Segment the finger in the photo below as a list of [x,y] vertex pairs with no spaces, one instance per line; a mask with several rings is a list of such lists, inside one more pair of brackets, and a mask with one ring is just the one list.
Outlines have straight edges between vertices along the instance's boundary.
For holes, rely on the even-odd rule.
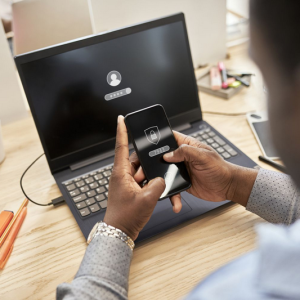
[[140,166],[134,176],[135,181],[139,183],[140,183],[146,179],[145,175],[141,166]]
[[120,167],[126,169],[129,173],[130,171],[129,155],[128,142],[128,138],[127,129],[124,121],[124,117],[120,115],[118,118],[117,133],[116,137],[115,154],[114,168],[118,168]]
[[151,203],[155,206],[156,203],[160,197],[163,193],[166,187],[164,179],[160,177],[157,177],[149,182],[148,184],[143,187],[142,191],[144,200]]
[[165,154],[163,157],[165,161],[169,162],[173,162],[192,161],[195,159],[200,160],[201,158],[201,152],[204,150],[188,145],[184,144],[180,146],[180,147],[173,151]]
[[209,149],[208,148],[208,146],[202,143],[194,138],[190,136],[188,136],[176,131],[173,131],[175,139],[176,139],[178,146],[180,146],[183,144],[185,144],[199,148]]
[[177,194],[171,197],[170,198],[171,204],[172,202],[173,210],[175,213],[179,213],[181,211],[182,207],[181,196],[180,194]]
[[131,165],[131,173],[132,175],[136,174],[136,173],[138,170],[140,166],[140,162],[138,157],[135,151],[129,156],[129,160]]

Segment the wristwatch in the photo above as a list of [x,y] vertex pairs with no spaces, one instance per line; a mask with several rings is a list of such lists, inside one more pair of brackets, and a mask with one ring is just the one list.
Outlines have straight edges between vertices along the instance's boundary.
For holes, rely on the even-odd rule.
[[126,234],[119,229],[116,228],[110,225],[108,225],[104,222],[102,221],[95,224],[88,237],[87,241],[88,245],[97,235],[104,236],[106,236],[119,239],[128,245],[131,250],[133,250],[135,246],[135,244],[131,238]]

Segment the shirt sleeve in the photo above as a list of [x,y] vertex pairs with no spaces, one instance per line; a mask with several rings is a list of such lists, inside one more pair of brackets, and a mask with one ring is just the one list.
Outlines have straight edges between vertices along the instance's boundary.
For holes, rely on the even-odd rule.
[[85,255],[78,271],[74,279],[71,283],[62,283],[57,288],[57,300],[65,299],[63,300],[79,299],[83,300],[88,299],[106,299],[110,300],[117,299],[128,299],[128,281],[131,259],[132,261],[132,251],[125,243],[118,239],[104,236],[96,236],[87,248]]
[[281,173],[262,169],[260,169],[248,201],[246,209],[249,211],[254,213],[266,220],[272,223],[281,223],[289,225],[300,218],[300,195],[295,185],[289,176]]

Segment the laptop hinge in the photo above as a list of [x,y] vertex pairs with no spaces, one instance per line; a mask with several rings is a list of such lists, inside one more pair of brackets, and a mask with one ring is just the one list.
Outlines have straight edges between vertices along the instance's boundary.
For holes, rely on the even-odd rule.
[[[114,156],[115,152],[115,149],[108,151],[100,155],[94,156],[85,160],[79,162],[75,164],[70,165],[69,168],[73,171],[81,168],[86,166],[97,162],[108,158]],[[131,144],[129,144],[129,150],[131,150],[133,149],[133,145]]]
[[173,127],[172,129],[176,131],[180,131],[179,132],[190,128],[193,126],[189,123],[187,123],[177,126]]

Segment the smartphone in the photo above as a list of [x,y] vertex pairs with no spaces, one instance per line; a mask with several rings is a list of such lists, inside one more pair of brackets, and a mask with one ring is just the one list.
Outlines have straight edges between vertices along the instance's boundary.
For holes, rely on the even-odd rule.
[[259,111],[261,112],[249,113],[247,115],[247,119],[249,124],[258,143],[264,156],[271,159],[279,159],[279,157],[272,143],[270,133],[269,125],[268,116],[266,111]]
[[179,147],[176,141],[168,119],[163,106],[158,104],[127,114],[125,117],[125,123],[131,139],[147,180],[148,181],[157,177],[161,177],[165,179],[166,186],[165,190],[161,196],[160,200],[164,199],[188,189],[191,185],[190,177],[184,162],[176,163],[168,163],[163,159],[163,155],[168,152],[173,151]]

